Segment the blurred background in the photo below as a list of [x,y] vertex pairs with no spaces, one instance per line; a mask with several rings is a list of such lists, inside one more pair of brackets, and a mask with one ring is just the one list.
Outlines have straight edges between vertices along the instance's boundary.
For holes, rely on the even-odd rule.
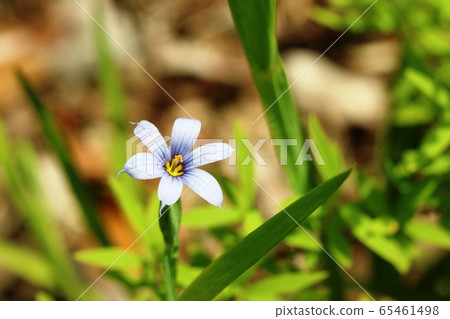
[[[124,0],[79,2],[141,66],[138,65],[73,1],[2,0],[0,6],[0,300],[74,300],[158,217],[157,181],[135,181],[127,176],[115,177],[126,161],[126,140],[134,136],[129,121],[149,120],[168,136],[175,118],[187,116],[141,67],[195,118],[202,120],[200,139],[271,138],[265,117],[251,125],[264,112],[226,0]],[[450,296],[450,217],[450,151],[450,4],[444,1],[422,0],[397,2],[379,0],[291,89],[302,123],[309,127],[312,121],[335,151],[331,156],[339,159],[338,169],[354,165],[354,173],[332,205],[312,215],[305,226],[343,266],[378,299],[448,300]],[[225,192],[225,212],[209,206],[191,191],[184,196],[178,285],[183,289],[212,260],[279,210],[274,202],[252,184],[252,175],[278,200],[285,204],[294,199],[272,146],[267,142],[260,151],[268,165],[237,168],[224,161],[207,168],[218,178]],[[299,229],[217,297],[221,300],[360,300],[368,297]],[[349,0],[278,0],[277,38],[290,84],[324,52],[373,1]],[[141,241],[84,296],[92,300],[160,300],[162,239],[156,224]],[[237,158],[246,158],[242,147]]]

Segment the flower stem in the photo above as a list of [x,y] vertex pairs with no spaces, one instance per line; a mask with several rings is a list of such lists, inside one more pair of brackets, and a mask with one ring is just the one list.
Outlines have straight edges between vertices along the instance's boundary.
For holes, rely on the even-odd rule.
[[160,228],[162,232],[166,246],[163,257],[163,264],[164,280],[166,288],[166,292],[167,300],[176,300],[176,269],[178,256],[178,252],[180,243],[179,238],[179,231],[181,219],[181,203],[179,199],[175,204],[169,207],[167,206],[163,207],[161,213],[163,214],[159,220]]

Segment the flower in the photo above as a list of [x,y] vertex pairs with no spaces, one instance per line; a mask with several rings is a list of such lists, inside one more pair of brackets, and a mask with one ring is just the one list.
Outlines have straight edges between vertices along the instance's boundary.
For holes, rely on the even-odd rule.
[[161,202],[161,207],[173,204],[181,197],[184,183],[200,196],[213,205],[221,207],[223,199],[222,191],[217,181],[212,175],[197,167],[228,158],[235,150],[227,143],[212,143],[203,145],[191,151],[200,131],[201,125],[200,120],[179,118],[174,122],[170,146],[168,146],[155,125],[147,121],[142,121],[138,123],[131,123],[136,125],[134,133],[147,148],[151,152],[138,153],[128,159],[123,170],[118,175],[125,172],[133,178],[143,180],[148,179],[161,178],[158,189],[158,196]]

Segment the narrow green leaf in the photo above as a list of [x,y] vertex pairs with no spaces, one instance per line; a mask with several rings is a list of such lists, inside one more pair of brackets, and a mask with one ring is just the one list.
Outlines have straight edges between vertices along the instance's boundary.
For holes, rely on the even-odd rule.
[[399,273],[404,274],[408,271],[411,265],[413,254],[400,243],[396,239],[387,237],[377,236],[373,236],[367,235],[363,233],[357,237],[371,250],[390,263],[396,268]]
[[419,207],[425,203],[435,191],[439,184],[437,179],[431,177],[427,177],[420,181],[407,186],[409,187],[401,192],[403,193],[397,203],[396,211],[398,212],[400,220],[403,224],[410,220]]
[[135,195],[132,189],[128,189],[126,184],[120,181],[114,177],[109,177],[109,184],[114,195],[117,200],[118,200],[121,207],[124,212],[127,219],[134,231],[138,236],[144,232],[148,226],[146,220],[144,213],[144,208],[142,204],[139,200]]
[[198,267],[194,267],[188,264],[180,262],[179,264],[178,262],[177,281],[180,286],[184,288],[191,284],[194,279],[201,273],[202,269],[202,268]]
[[243,300],[255,301],[266,300],[279,300],[286,294],[291,294],[299,292],[325,280],[328,275],[326,271],[319,271],[315,272],[287,273],[273,275],[265,279],[259,281],[247,288],[242,293]]
[[340,214],[341,216],[351,228],[352,232],[355,236],[359,240],[372,251],[390,263],[402,274],[406,273],[409,269],[415,252],[411,245],[400,241],[395,237],[389,236],[386,232],[390,233],[390,230],[383,230],[382,227],[374,226],[373,225],[378,223],[380,219],[373,219],[366,215],[356,205],[347,205],[341,207]]
[[421,92],[427,97],[439,106],[445,109],[449,107],[450,103],[450,94],[442,87],[432,78],[425,74],[417,70],[409,68],[405,72],[405,77]]
[[185,226],[194,229],[203,229],[208,228],[221,227],[231,225],[236,223],[240,221],[242,217],[242,212],[238,210],[234,209],[228,209],[222,210],[216,207],[212,206],[206,206],[197,208],[190,212],[188,212],[183,215],[183,226]]
[[396,126],[410,126],[425,125],[431,123],[436,118],[437,112],[436,108],[430,107],[429,103],[417,102],[412,102],[408,101],[403,104],[399,103],[392,109],[391,122]]
[[0,242],[0,267],[22,279],[42,288],[50,289],[54,289],[56,285],[55,279],[52,272],[52,266],[44,257],[29,249],[21,247],[14,243],[1,239]]
[[295,192],[302,195],[308,188],[310,162],[300,166],[295,165],[298,156],[304,141],[304,135],[301,129],[298,113],[288,89],[288,84],[283,64],[279,53],[276,36],[276,0],[228,0],[234,22],[239,35],[250,66],[255,84],[261,98],[271,133],[272,139],[297,139],[297,145],[292,145],[287,148],[287,165],[283,165],[287,177]]
[[351,249],[350,244],[344,237],[333,230],[331,230],[328,239],[328,249],[330,253],[333,257],[342,267],[347,268],[351,266],[352,259],[351,256]]
[[239,199],[238,203],[240,207],[246,209],[250,208],[253,204],[256,191],[256,186],[252,179],[253,177],[253,161],[246,162],[247,157],[251,155],[249,151],[243,142],[247,137],[244,132],[241,121],[235,124],[236,147],[237,151],[236,152],[237,170],[239,178],[239,190],[236,194]]
[[[125,98],[123,93],[123,89],[116,63],[114,63],[114,58],[110,48],[109,42],[110,40],[103,30],[96,25],[94,25],[94,31],[96,50],[97,48],[99,82],[104,96],[106,104],[109,110],[110,116],[116,127],[122,132],[124,131],[124,124],[128,123],[124,119],[126,114],[125,103]],[[102,21],[103,19],[102,15],[97,13],[97,21]]]
[[241,233],[243,237],[249,234],[253,231],[258,227],[263,224],[264,221],[261,214],[258,210],[254,209],[250,209],[244,213],[244,214]]
[[293,247],[314,251],[320,251],[320,247],[303,231],[299,231],[301,232],[295,232],[286,237],[286,244],[287,244]]
[[31,104],[35,110],[44,132],[48,141],[55,152],[60,162],[63,167],[81,207],[88,225],[101,243],[108,246],[108,240],[100,223],[93,200],[88,192],[88,188],[79,176],[73,164],[69,155],[70,154],[61,136],[62,136],[61,131],[57,128],[48,108],[39,97],[23,74],[19,72],[18,75],[18,79]]
[[312,18],[314,20],[318,23],[329,28],[336,30],[340,30],[346,27],[346,19],[342,17],[343,16],[338,13],[334,12],[328,9],[324,9],[318,6],[316,6],[313,11]]
[[[247,236],[209,265],[183,293],[180,297],[180,300],[210,300],[216,297],[220,292],[259,260],[288,235],[292,231],[298,227],[297,223],[302,222],[331,196],[335,193],[351,172],[348,171],[337,176],[315,188],[304,196],[274,216]],[[296,221],[294,222],[291,217]]]
[[429,243],[445,249],[450,249],[450,234],[448,230],[437,224],[433,224],[420,221],[413,220],[406,225],[405,228],[406,233],[417,240]]
[[80,280],[77,276],[67,252],[63,238],[55,222],[51,216],[45,197],[42,192],[38,178],[36,174],[37,158],[31,146],[28,142],[22,141],[12,146],[0,121],[0,161],[0,172],[5,178],[5,185],[12,202],[24,220],[27,228],[39,247],[43,252],[49,265],[51,266],[52,276],[55,280],[56,290],[63,296],[70,300],[77,297],[80,292]]
[[125,254],[122,253],[125,250],[114,247],[101,247],[103,248],[98,248],[82,250],[75,253],[75,258],[78,262],[106,269],[114,263],[113,270],[119,270],[138,267],[142,266],[142,261],[139,255],[129,251]]
[[449,149],[450,145],[450,123],[445,122],[438,123],[428,132],[421,143],[420,148],[420,153],[428,159],[433,159],[437,157]]
[[427,165],[423,168],[423,172],[427,175],[441,175],[445,174],[450,171],[450,154],[443,154],[433,160]]
[[322,157],[324,161],[325,165],[316,165],[317,169],[323,180],[327,180],[337,174],[343,170],[343,157],[337,143],[332,141],[328,138],[316,116],[309,116],[309,132],[310,136],[313,140],[319,150]]

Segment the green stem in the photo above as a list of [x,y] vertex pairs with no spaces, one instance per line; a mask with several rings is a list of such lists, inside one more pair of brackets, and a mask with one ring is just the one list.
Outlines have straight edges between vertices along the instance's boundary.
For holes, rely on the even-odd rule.
[[176,300],[176,268],[178,256],[178,252],[180,243],[179,238],[179,231],[181,219],[181,203],[179,199],[174,205],[163,207],[161,211],[162,216],[159,220],[160,228],[162,232],[166,246],[163,257],[163,265],[164,279],[166,290],[167,300]]

